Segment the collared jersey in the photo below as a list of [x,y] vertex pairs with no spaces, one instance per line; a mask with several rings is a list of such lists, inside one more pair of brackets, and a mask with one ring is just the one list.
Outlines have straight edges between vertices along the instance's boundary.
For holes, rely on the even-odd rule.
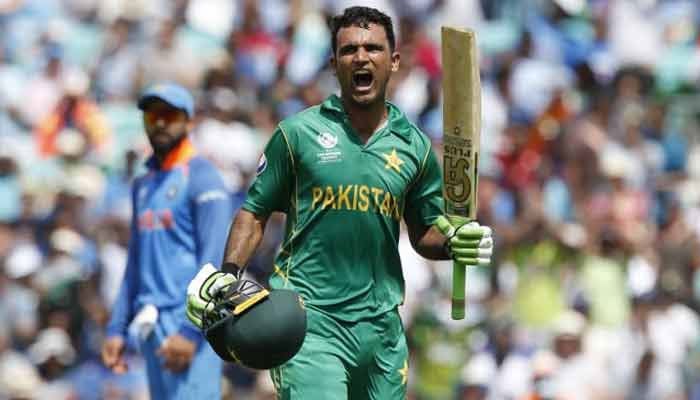
[[133,213],[127,265],[123,282],[113,309],[108,334],[125,334],[127,326],[137,311],[146,304],[152,304],[161,310],[182,308],[183,329],[191,325],[185,319],[184,308],[186,287],[202,265],[209,263],[220,266],[232,211],[230,197],[218,172],[208,160],[196,155],[191,143],[186,139],[168,154],[161,166],[152,158],[147,162],[148,172],[134,181],[132,192]]
[[243,208],[258,215],[268,215],[274,211],[286,212],[287,216],[285,239],[277,256],[270,285],[275,288],[287,287],[297,290],[308,304],[332,313],[339,319],[353,321],[378,315],[399,305],[403,300],[404,283],[398,249],[400,224],[402,217],[411,226],[431,225],[442,212],[441,172],[429,139],[410,123],[397,107],[388,102],[388,122],[365,143],[361,142],[349,123],[338,96],[331,96],[322,104],[305,110],[281,122],[270,140],[259,163],[257,176],[250,189]]

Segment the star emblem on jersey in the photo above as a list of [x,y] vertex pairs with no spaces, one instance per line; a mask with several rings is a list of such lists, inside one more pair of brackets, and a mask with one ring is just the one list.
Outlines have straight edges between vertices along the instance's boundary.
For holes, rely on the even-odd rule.
[[405,359],[403,368],[399,369],[398,371],[399,373],[402,377],[402,385],[404,385],[407,383],[408,375],[408,368],[407,359],[406,361]]
[[389,169],[390,168],[396,170],[396,171],[401,173],[400,168],[404,161],[399,158],[395,149],[392,149],[391,153],[384,153],[383,156],[385,158],[386,162],[385,169]]

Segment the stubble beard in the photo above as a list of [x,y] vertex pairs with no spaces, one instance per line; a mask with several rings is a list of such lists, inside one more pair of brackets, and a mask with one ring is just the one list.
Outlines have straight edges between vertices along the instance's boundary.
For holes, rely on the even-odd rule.
[[152,140],[149,140],[152,148],[155,155],[159,157],[164,157],[173,149],[178,146],[187,135],[184,131],[183,133],[169,141],[165,143],[159,143]]

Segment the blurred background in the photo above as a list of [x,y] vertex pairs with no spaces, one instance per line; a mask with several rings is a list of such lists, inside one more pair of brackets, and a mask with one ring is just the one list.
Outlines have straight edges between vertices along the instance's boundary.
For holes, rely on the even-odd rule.
[[[441,148],[440,25],[472,26],[478,33],[483,90],[482,155],[480,161],[479,220],[494,227],[497,247],[493,267],[469,270],[467,320],[449,320],[450,263],[425,261],[414,253],[405,237],[400,243],[408,296],[402,311],[411,352],[408,382],[410,399],[700,399],[700,241],[700,6],[696,0],[307,0],[0,0],[0,321],[0,399],[146,399],[145,371],[137,350],[129,351],[129,373],[116,377],[100,365],[98,353],[104,327],[121,280],[127,253],[130,184],[149,151],[135,102],[140,89],[156,80],[172,80],[187,86],[197,97],[198,115],[192,136],[200,151],[219,166],[238,207],[253,176],[259,154],[279,120],[316,103],[338,90],[327,63],[330,49],[328,18],[350,5],[370,5],[386,11],[394,19],[402,65],[391,81],[390,98],[431,138],[439,154]],[[223,379],[227,399],[274,399],[268,375],[228,365]],[[265,280],[282,233],[283,216],[275,216],[249,272],[260,281]]]

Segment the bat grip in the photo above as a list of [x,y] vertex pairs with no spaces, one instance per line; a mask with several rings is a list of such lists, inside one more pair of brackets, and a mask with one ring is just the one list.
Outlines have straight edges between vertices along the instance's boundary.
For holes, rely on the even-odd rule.
[[465,297],[466,275],[466,265],[454,261],[453,266],[453,271],[451,309],[451,316],[453,320],[461,320],[465,318]]
[[[465,302],[466,280],[466,265],[455,261],[453,264],[452,285],[451,314],[452,320],[461,320],[465,318]],[[449,221],[453,227],[457,228],[469,222],[468,218],[457,216],[448,216]]]

